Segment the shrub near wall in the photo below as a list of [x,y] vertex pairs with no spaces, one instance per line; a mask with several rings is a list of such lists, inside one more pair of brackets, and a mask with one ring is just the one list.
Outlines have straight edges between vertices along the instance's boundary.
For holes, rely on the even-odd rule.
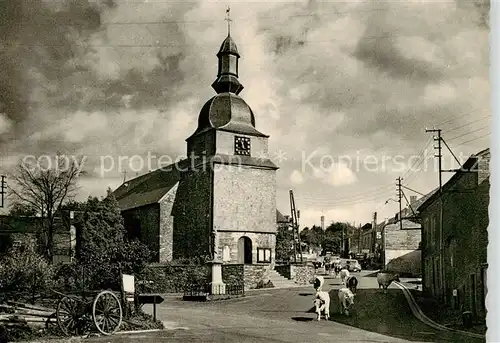
[[243,264],[236,264],[234,265],[222,265],[222,274],[223,282],[227,284],[239,284],[244,282],[244,268]]
[[164,264],[156,264],[148,266],[140,277],[141,280],[153,281],[152,283],[139,286],[140,292],[163,293],[182,293],[188,285],[197,284],[204,284],[210,281],[210,266],[202,264],[200,265],[183,265],[162,263]]

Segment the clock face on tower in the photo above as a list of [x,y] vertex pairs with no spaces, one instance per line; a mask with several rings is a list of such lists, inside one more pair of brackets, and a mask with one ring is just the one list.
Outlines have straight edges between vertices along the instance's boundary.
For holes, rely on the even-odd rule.
[[247,137],[235,136],[235,146],[234,144],[235,151],[235,155],[243,155],[250,156],[250,138]]

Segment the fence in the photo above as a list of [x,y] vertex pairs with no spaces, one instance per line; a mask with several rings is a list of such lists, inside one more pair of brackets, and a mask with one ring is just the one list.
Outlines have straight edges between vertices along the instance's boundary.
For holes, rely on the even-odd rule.
[[[203,284],[197,283],[187,285],[184,289],[184,300],[211,300],[222,299],[230,297],[236,297],[245,295],[245,288],[243,283],[231,283],[225,285],[225,292],[221,292],[222,288],[215,292],[216,294],[212,294],[212,287],[210,283],[205,283]],[[223,294],[217,294],[218,293],[225,293]]]

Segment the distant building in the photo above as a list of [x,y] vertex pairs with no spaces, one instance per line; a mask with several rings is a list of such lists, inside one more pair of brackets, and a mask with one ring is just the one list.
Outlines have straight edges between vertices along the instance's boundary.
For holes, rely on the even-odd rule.
[[[488,235],[489,177],[489,171],[490,151],[486,149],[470,157],[442,188],[442,196],[437,192],[421,205],[419,209],[423,222],[423,242],[422,246],[423,270],[423,289],[448,304],[463,310],[471,310],[478,318],[485,318],[485,308]],[[441,216],[443,225],[439,225]]]
[[433,191],[419,199],[415,196],[410,196],[410,204],[401,211],[401,217],[399,212],[393,217],[386,222],[382,230],[382,257],[383,263],[386,269],[402,274],[408,274],[413,276],[417,276],[421,275],[421,253],[422,231],[420,221],[420,214],[417,207],[430,197],[435,191]]

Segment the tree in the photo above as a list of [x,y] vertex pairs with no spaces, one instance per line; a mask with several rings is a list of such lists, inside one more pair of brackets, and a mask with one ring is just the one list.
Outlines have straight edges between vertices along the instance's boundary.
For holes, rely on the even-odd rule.
[[72,199],[76,194],[78,177],[85,173],[82,169],[85,157],[71,157],[58,153],[53,160],[48,158],[46,159],[47,165],[43,167],[40,162],[41,158],[29,160],[26,158],[20,161],[11,176],[14,186],[8,186],[9,192],[9,196],[14,198],[15,203],[22,204],[25,208],[29,208],[39,214],[44,218],[42,226],[47,239],[46,252],[47,259],[51,260],[53,253],[53,235],[55,223],[55,216],[57,211],[65,201]]
[[288,261],[292,258],[294,254],[293,243],[293,231],[289,230],[288,226],[282,226],[278,228],[276,239],[276,260]]
[[121,273],[137,275],[141,274],[149,261],[150,251],[145,245],[137,240],[129,240],[123,224],[123,219],[117,202],[114,196],[108,192],[108,196],[102,200],[90,196],[86,202],[78,205],[72,203],[72,209],[78,208],[73,223],[77,231],[78,239],[77,260],[72,269],[75,273],[75,279],[84,274],[85,280],[85,289],[101,289],[117,287]]

